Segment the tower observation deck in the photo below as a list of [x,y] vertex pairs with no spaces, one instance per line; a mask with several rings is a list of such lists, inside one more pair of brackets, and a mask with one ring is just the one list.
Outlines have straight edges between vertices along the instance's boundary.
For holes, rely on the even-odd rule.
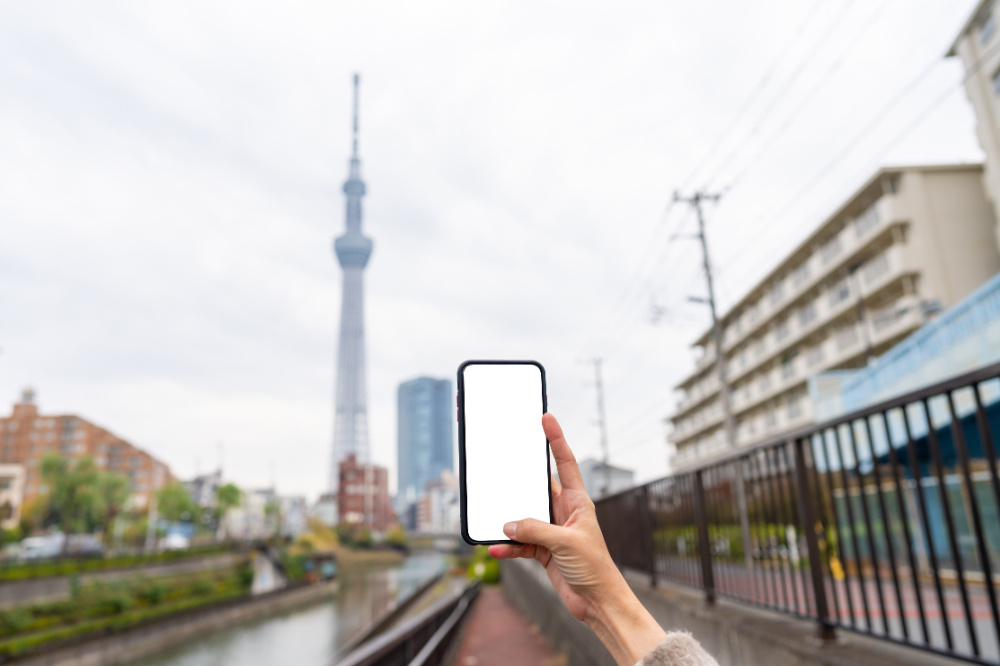
[[354,93],[352,153],[349,164],[349,175],[342,188],[346,198],[346,232],[334,240],[334,250],[343,273],[343,283],[337,365],[334,435],[329,487],[332,493],[338,489],[338,464],[353,452],[359,462],[370,463],[368,431],[364,330],[363,272],[372,253],[373,241],[361,233],[362,215],[361,200],[367,190],[360,174],[360,160],[358,154],[358,99],[359,77],[356,73],[353,78]]

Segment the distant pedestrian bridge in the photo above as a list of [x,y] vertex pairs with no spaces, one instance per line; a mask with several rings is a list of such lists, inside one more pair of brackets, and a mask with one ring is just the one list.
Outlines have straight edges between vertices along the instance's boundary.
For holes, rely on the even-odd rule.
[[460,534],[448,532],[439,533],[421,532],[416,531],[407,533],[407,541],[410,547],[414,549],[427,550],[435,550],[441,552],[458,552],[470,548],[464,541]]

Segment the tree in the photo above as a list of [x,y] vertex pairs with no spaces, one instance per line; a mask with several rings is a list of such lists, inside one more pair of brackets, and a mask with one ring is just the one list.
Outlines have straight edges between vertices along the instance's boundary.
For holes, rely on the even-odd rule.
[[[242,504],[243,495],[242,491],[235,485],[231,483],[228,483],[217,487],[215,492],[216,498],[217,526],[222,529],[221,538],[225,538],[224,527],[226,514],[233,509],[238,507]],[[217,539],[221,535],[217,532]]]
[[99,471],[89,457],[79,458],[74,463],[56,454],[47,454],[42,460],[41,471],[42,477],[48,486],[48,493],[45,507],[48,521],[58,524],[63,533],[67,535],[89,531],[93,524],[93,518],[99,512],[98,483]]
[[218,508],[220,520],[224,518],[225,514],[230,510],[239,506],[242,500],[242,492],[235,484],[229,483],[217,487],[216,492],[216,503]]
[[172,522],[193,520],[197,508],[186,487],[181,482],[173,482],[162,487],[156,492],[157,510],[160,517]]
[[272,528],[274,536],[279,536],[281,525],[281,507],[279,502],[274,499],[268,499],[264,506],[265,522],[265,526]]
[[105,540],[110,543],[112,526],[128,500],[131,493],[130,483],[126,476],[110,472],[103,472],[98,474],[97,487],[97,501],[96,512],[93,518],[101,527],[105,535]]
[[56,454],[48,454],[43,458],[41,468],[42,477],[48,486],[47,494],[41,500],[38,506],[21,512],[23,516],[38,515],[43,523],[58,525],[64,534],[89,532],[101,527],[107,535],[109,527],[128,499],[131,491],[128,478],[120,474],[99,470],[90,457],[69,460]]

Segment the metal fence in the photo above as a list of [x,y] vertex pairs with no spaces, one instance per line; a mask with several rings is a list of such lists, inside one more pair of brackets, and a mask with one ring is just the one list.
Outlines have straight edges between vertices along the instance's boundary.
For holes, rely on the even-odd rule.
[[982,664],[1000,664],[1000,614],[996,592],[1000,562],[1000,482],[998,478],[996,437],[1000,429],[1000,363],[757,445],[724,459],[598,500],[597,514],[615,563],[649,573],[654,583],[663,579],[703,589],[709,602],[720,596],[816,621],[820,635],[831,639],[840,628]]
[[447,663],[463,620],[470,609],[480,590],[480,584],[476,582],[466,587],[460,595],[442,599],[418,615],[356,647],[348,654],[336,662],[336,666],[437,666]]

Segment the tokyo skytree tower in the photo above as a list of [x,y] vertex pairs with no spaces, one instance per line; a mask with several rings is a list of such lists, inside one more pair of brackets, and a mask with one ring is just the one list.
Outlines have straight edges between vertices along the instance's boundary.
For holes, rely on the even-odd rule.
[[338,485],[338,464],[351,453],[355,453],[359,463],[369,463],[364,330],[363,273],[372,251],[373,241],[361,233],[362,215],[361,200],[367,189],[361,179],[358,152],[358,97],[359,77],[356,73],[353,78],[354,91],[353,116],[353,145],[348,178],[342,187],[346,198],[346,232],[334,241],[334,250],[343,272],[343,286],[337,366],[336,402],[330,491],[336,493]]

